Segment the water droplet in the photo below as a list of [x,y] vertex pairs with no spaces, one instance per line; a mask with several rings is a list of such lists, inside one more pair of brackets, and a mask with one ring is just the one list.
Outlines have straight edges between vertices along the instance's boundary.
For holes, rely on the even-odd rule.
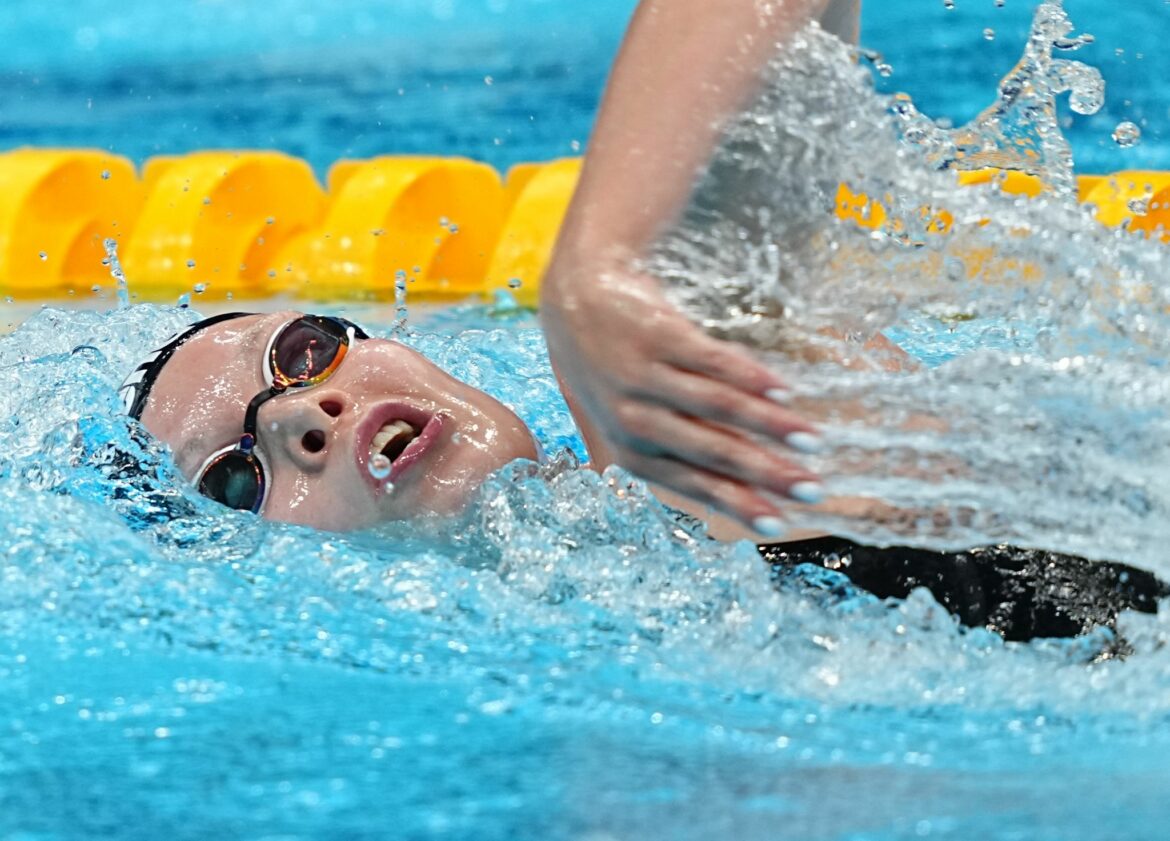
[[110,171],[108,170],[104,170],[100,173],[100,177],[104,180],[108,180],[111,175]]
[[383,486],[383,491],[387,494],[392,494],[395,489],[395,485],[391,482],[387,481]]
[[129,305],[129,294],[127,280],[117,255],[117,241],[112,238],[106,238],[103,242],[103,247],[106,257],[102,264],[110,266],[110,273],[116,283],[116,297],[119,307],[125,307]]
[[201,294],[206,291],[207,285],[206,283],[198,283],[194,285],[193,290],[196,294]]
[[202,201],[202,204],[206,206],[211,204],[211,200],[210,197],[204,197]]
[[180,308],[189,308],[191,301],[191,297],[189,293],[183,293],[177,300],[177,306]]
[[507,284],[510,289],[519,289],[522,285],[522,280],[515,277],[508,280]]
[[1123,148],[1130,148],[1138,145],[1141,141],[1142,132],[1139,126],[1129,121],[1122,121],[1115,129],[1112,135],[1113,139],[1117,145]]
[[195,259],[187,259],[186,266],[190,269],[195,268],[196,264]]
[[573,140],[569,143],[571,150],[575,152],[580,151],[581,147],[581,142],[577,140]]
[[995,40],[996,35],[996,31],[992,28],[988,27],[983,30],[983,36],[986,40],[991,41]]
[[493,76],[488,75],[484,77],[484,81],[485,85],[491,86],[494,82]]
[[448,217],[442,216],[439,220],[440,227],[446,228],[449,223]]
[[275,223],[275,217],[271,216],[270,216],[266,218],[266,224],[271,225]]
[[893,75],[893,66],[884,62],[880,62],[875,65],[875,69],[880,76],[887,78]]
[[953,10],[955,7],[955,0],[943,0],[943,4],[945,9],[949,10]]
[[386,456],[380,453],[373,456],[368,465],[368,469],[371,476],[376,479],[381,480],[389,477],[392,469],[392,461]]
[[43,251],[39,252],[39,257],[41,261],[47,261],[48,257],[47,253]]
[[1127,204],[1128,209],[1136,216],[1144,216],[1148,214],[1150,209],[1150,197],[1139,198],[1131,199]]
[[460,444],[465,440],[462,434],[458,432],[454,432],[451,437],[451,442],[456,445]]

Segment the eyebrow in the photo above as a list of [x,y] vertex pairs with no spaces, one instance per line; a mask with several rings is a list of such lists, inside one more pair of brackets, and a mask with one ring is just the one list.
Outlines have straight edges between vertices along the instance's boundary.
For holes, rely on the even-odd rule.
[[[259,357],[263,355],[263,345],[284,322],[269,330],[269,321],[265,319],[251,326],[232,341],[240,346],[237,358],[247,355]],[[198,462],[199,466],[214,452],[228,445],[228,443],[223,443],[208,450],[207,435],[196,435],[185,442],[174,455],[175,462],[181,465],[200,452],[207,452]],[[244,415],[247,409],[248,397],[241,407],[240,422],[240,433],[242,436]],[[219,343],[227,342],[213,339]]]

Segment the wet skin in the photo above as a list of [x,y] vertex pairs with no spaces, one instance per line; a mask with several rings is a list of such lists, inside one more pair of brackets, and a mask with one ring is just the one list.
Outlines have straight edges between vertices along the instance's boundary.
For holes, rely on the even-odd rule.
[[[265,518],[334,530],[349,530],[426,513],[450,514],[462,508],[489,474],[515,458],[536,458],[534,441],[522,421],[503,404],[447,374],[413,350],[387,339],[354,341],[337,370],[319,386],[290,390],[262,404],[258,418],[257,446],[268,480],[262,514]],[[288,311],[234,319],[208,328],[183,345],[167,363],[154,385],[141,420],[149,431],[171,447],[181,472],[194,482],[211,454],[239,442],[247,403],[266,388],[264,350],[273,334],[301,313]],[[376,431],[395,420],[405,420],[417,429],[433,419],[435,423],[393,464],[390,493],[369,469],[371,443]]]

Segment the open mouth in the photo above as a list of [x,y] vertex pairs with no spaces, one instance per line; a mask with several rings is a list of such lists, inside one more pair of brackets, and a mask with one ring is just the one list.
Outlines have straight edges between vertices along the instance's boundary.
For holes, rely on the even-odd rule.
[[371,461],[377,456],[381,455],[393,464],[418,437],[421,431],[404,420],[395,420],[382,426],[375,435],[371,443],[369,453]]
[[[389,478],[395,482],[413,464],[422,458],[439,438],[447,416],[440,413],[431,415],[409,407],[389,407],[380,426],[373,432],[367,451],[363,452],[364,460],[359,456],[360,464],[372,465],[380,461],[384,464],[388,463],[390,468]],[[371,470],[371,475],[378,476]]]

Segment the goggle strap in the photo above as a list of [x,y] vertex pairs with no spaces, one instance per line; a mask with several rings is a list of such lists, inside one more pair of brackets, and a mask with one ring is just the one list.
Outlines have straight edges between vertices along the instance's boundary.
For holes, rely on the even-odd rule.
[[259,393],[251,400],[247,408],[244,421],[244,437],[250,436],[254,445],[257,430],[258,412],[261,405],[284,391],[285,387],[274,384],[267,390]]

